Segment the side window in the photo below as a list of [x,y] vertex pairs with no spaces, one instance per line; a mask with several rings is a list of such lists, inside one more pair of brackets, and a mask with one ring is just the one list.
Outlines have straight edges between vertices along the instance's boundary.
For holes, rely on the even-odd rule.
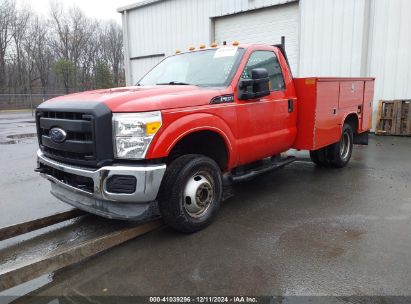
[[251,79],[251,71],[256,68],[263,68],[267,69],[269,75],[270,81],[270,91],[280,91],[285,89],[285,84],[280,65],[277,57],[274,52],[268,51],[256,51],[251,54],[247,64],[242,74],[242,78],[247,79]]

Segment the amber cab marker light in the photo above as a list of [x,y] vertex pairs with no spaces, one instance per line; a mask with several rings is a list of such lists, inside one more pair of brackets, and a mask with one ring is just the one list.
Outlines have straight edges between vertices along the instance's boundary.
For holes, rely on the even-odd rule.
[[231,44],[234,46],[238,46],[239,44],[239,42],[237,41],[235,41]]
[[176,49],[176,54],[180,54],[181,52],[182,51],[178,49],[177,51]]
[[192,45],[190,48],[189,46],[189,51],[194,51],[195,49],[194,45],[193,47]]
[[219,45],[215,42],[213,42],[211,45],[212,48],[215,48]]
[[200,49],[205,49],[206,47],[206,45],[205,44],[201,44],[200,47]]

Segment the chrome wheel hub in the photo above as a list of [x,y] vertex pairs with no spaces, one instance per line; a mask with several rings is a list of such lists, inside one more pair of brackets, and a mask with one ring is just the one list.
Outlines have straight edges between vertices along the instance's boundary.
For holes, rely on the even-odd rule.
[[196,218],[200,217],[206,213],[210,206],[214,198],[214,192],[213,188],[212,179],[208,174],[204,173],[197,173],[191,177],[188,181],[184,191],[184,200],[183,204],[186,211],[190,216]]
[[340,146],[340,155],[342,159],[346,159],[349,156],[351,144],[351,138],[347,132],[344,132],[344,133],[341,139]]

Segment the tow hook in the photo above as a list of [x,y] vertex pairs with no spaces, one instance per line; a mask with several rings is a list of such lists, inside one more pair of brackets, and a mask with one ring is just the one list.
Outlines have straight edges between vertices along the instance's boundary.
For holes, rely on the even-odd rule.
[[35,169],[34,168],[34,172],[41,173],[42,174],[46,174],[47,173],[47,169],[45,168],[40,167]]

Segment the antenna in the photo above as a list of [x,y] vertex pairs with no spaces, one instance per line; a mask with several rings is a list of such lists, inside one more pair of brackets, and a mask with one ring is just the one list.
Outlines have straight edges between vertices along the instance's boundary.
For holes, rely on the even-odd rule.
[[285,36],[281,36],[281,43],[282,47],[284,50],[285,52]]
[[285,36],[281,36],[281,44],[276,44],[272,46],[278,47],[281,50],[285,57],[288,57],[286,56],[285,47]]
[[285,48],[286,44],[285,40],[285,36],[281,36],[281,44],[276,44],[272,46],[274,46],[278,48],[279,48],[279,49],[283,55],[286,60],[287,63],[290,68],[290,72],[291,70],[291,69],[288,58],[286,52]]

